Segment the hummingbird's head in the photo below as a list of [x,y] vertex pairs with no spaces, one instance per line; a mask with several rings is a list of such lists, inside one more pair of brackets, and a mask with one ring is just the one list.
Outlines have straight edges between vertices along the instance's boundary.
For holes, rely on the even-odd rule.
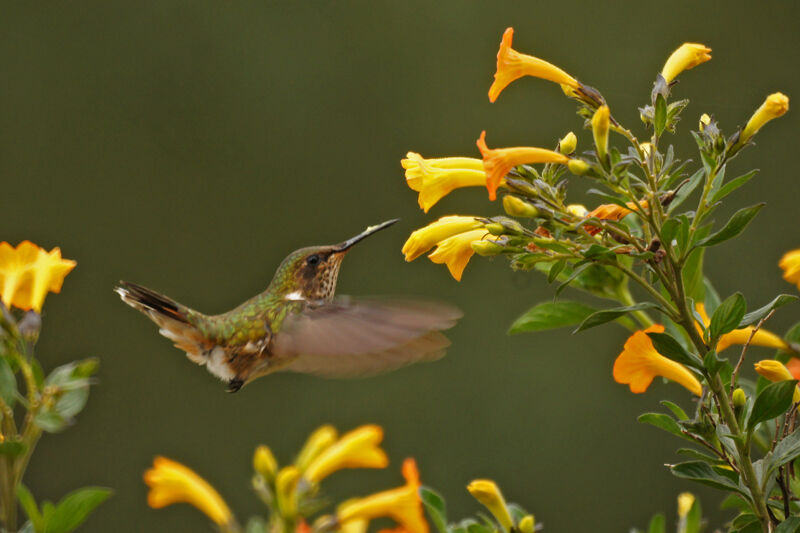
[[299,300],[331,300],[334,295],[339,271],[345,254],[357,243],[367,237],[395,223],[398,219],[393,219],[374,226],[368,227],[365,231],[354,237],[336,245],[310,247],[299,249],[288,256],[279,267],[272,284],[279,283],[284,298]]

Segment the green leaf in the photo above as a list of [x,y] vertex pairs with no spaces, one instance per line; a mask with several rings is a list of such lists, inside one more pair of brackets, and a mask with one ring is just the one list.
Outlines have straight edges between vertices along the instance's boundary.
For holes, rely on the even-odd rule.
[[685,527],[682,533],[700,533],[702,522],[702,512],[699,499],[695,499],[686,517]]
[[791,461],[800,456],[800,428],[785,437],[778,442],[773,451],[770,458],[767,470],[770,472]]
[[60,501],[45,526],[44,533],[68,533],[74,530],[84,522],[95,508],[109,498],[112,492],[109,488],[98,487],[86,487],[71,492]]
[[722,366],[727,362],[727,360],[719,356],[715,350],[709,350],[706,354],[703,360],[703,367],[712,375],[717,374]]
[[432,521],[440,533],[447,533],[447,525],[445,501],[436,491],[424,486],[419,489],[420,498],[426,509]]
[[753,206],[741,209],[735,213],[722,229],[696,243],[697,247],[706,247],[718,244],[735,237],[742,233],[758,212],[765,204],[761,203]]
[[665,357],[681,364],[699,369],[703,369],[703,361],[696,355],[689,352],[675,339],[670,335],[666,333],[650,332],[646,334],[650,337],[657,352]]
[[743,175],[733,179],[719,189],[713,196],[710,202],[711,204],[718,202],[731,193],[748,182],[753,177],[757,174],[758,170],[755,169]]
[[800,529],[800,517],[796,516],[793,516],[786,519],[782,522],[775,528],[774,533],[797,533]]
[[17,389],[17,383],[14,373],[5,357],[0,356],[0,398],[12,409],[16,401]]
[[58,414],[65,418],[70,418],[76,415],[81,411],[88,401],[89,393],[88,385],[77,389],[67,391],[60,395],[55,405],[55,409]]
[[741,293],[736,292],[721,303],[714,312],[711,318],[709,329],[710,335],[712,339],[717,339],[722,335],[730,332],[737,328],[745,315],[746,309],[746,301]]
[[26,445],[21,442],[17,441],[12,441],[8,440],[0,443],[0,455],[4,455],[10,457],[15,457],[20,455],[26,451]]
[[618,307],[597,311],[590,315],[580,323],[577,329],[572,332],[575,333],[597,326],[610,321],[615,320],[624,315],[631,312],[646,309],[659,308],[658,305],[652,302],[642,302],[631,306]]
[[682,275],[684,283],[686,295],[696,301],[704,301],[705,289],[703,282],[704,279],[703,268],[705,248],[696,248],[689,253],[684,266]]
[[648,527],[648,533],[665,533],[666,531],[665,517],[662,513],[658,513],[652,517]]
[[559,273],[563,270],[566,265],[566,260],[562,259],[553,264],[549,270],[547,279],[548,283],[552,283],[558,276]]
[[36,531],[39,532],[42,530],[43,523],[43,518],[33,496],[27,487],[21,483],[17,487],[17,498],[21,506],[32,523]]
[[694,173],[676,193],[667,210],[671,213],[686,200],[697,187],[702,180],[705,174],[705,170],[701,168]]
[[743,490],[735,483],[728,478],[716,472],[706,463],[702,461],[689,461],[670,466],[671,473],[677,477],[691,480],[720,489],[742,493],[744,494]]
[[34,423],[43,430],[52,433],[61,431],[67,427],[68,423],[60,414],[54,411],[43,411],[34,416]]
[[667,117],[667,107],[665,99],[663,95],[659,94],[656,97],[655,103],[654,124],[656,135],[660,137],[666,127]]
[[737,328],[743,328],[748,326],[757,324],[762,319],[769,314],[772,310],[794,301],[798,299],[798,297],[793,295],[781,294],[764,306],[758,309],[744,315]]
[[757,395],[747,422],[747,427],[752,430],[760,422],[774,418],[780,415],[786,411],[792,403],[793,396],[797,384],[797,380],[787,380],[769,384]]
[[679,448],[676,452],[677,454],[684,455],[706,462],[710,464],[718,464],[720,461],[719,457],[704,453],[692,448]]
[[686,420],[689,418],[683,409],[674,403],[670,401],[666,400],[661,400],[660,404],[666,407],[676,416],[678,420]]
[[689,438],[681,432],[681,429],[677,422],[670,416],[662,413],[646,413],[639,416],[637,420],[642,423],[650,424],[676,436],[683,438]]
[[567,301],[552,302],[548,301],[536,305],[518,318],[511,326],[508,333],[515,334],[526,332],[547,330],[580,323],[597,310],[579,302]]
[[661,229],[661,240],[665,246],[669,246],[671,242],[675,239],[681,224],[681,220],[673,218],[666,221],[663,225]]

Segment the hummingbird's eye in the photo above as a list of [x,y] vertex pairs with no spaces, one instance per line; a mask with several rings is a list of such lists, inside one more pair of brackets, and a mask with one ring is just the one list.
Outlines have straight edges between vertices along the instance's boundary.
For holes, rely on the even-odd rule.
[[319,264],[320,260],[320,259],[319,255],[315,254],[313,254],[307,258],[307,264],[311,266],[315,266]]

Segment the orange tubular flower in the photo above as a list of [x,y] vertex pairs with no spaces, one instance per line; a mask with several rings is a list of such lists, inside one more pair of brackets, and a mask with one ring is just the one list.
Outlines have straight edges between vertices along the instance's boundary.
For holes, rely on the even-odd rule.
[[661,376],[679,384],[698,396],[702,395],[702,385],[691,371],[682,365],[663,356],[656,351],[647,333],[652,332],[664,332],[664,327],[660,325],[655,325],[646,329],[635,332],[625,343],[623,352],[616,359],[613,369],[613,376],[616,382],[629,385],[631,392],[636,393],[642,393],[646,391],[655,376]]
[[28,241],[24,241],[15,248],[6,242],[0,243],[0,295],[4,304],[26,310],[40,312],[48,292],[59,293],[65,277],[76,265],[75,261],[62,259],[60,248],[55,248],[49,252]]
[[790,283],[796,284],[799,290],[800,288],[800,249],[796,249],[788,252],[782,257],[779,263],[779,267],[783,270],[783,279]]
[[406,171],[405,176],[409,187],[413,190],[419,192],[418,201],[421,208],[426,212],[441,199],[455,189],[473,186],[485,186],[486,180],[486,174],[483,167],[483,163],[480,159],[463,157],[454,157],[431,159],[425,159],[420,154],[413,152],[408,152],[405,159],[400,162]]
[[533,147],[518,147],[495,149],[489,149],[485,141],[486,132],[482,131],[477,143],[483,157],[483,165],[487,175],[486,186],[489,193],[489,199],[493,201],[496,199],[496,190],[508,172],[516,166],[524,164],[551,163],[567,164],[570,159],[561,153],[546,149]]
[[509,27],[504,31],[497,57],[497,68],[492,85],[489,90],[489,98],[491,102],[495,102],[502,90],[514,81],[524,76],[532,76],[548,80],[562,85],[572,89],[577,89],[581,86],[577,80],[553,64],[532,56],[519,53],[512,48],[513,28]]
[[429,529],[423,514],[422,505],[418,492],[420,485],[419,475],[415,461],[410,458],[403,462],[402,472],[407,484],[400,487],[370,495],[363,498],[357,498],[345,502],[338,507],[336,515],[339,523],[343,528],[355,521],[367,521],[384,516],[393,519],[406,533],[428,533]]
[[[721,336],[716,347],[716,352],[721,352],[732,345],[743,345],[747,343],[754,329],[753,325],[748,327],[734,330]],[[759,328],[750,342],[750,345],[767,347],[779,349],[785,349],[789,346],[783,339],[771,332],[763,328]],[[705,309],[705,305],[699,302],[696,306],[696,311],[701,317],[706,327],[710,324],[710,319]],[[702,332],[698,324],[698,331]]]
[[150,488],[148,495],[148,505],[153,508],[161,508],[176,503],[189,503],[205,514],[216,524],[224,528],[233,524],[234,520],[232,513],[226,503],[215,489],[188,467],[164,457],[156,457],[152,468],[146,471],[144,475],[145,482]]
[[[632,202],[626,203],[627,208],[621,206],[616,204],[602,204],[584,216],[587,218],[595,218],[605,220],[609,220],[618,221],[625,217],[636,209],[636,203]],[[594,226],[586,226],[586,230],[592,235],[599,233],[601,228]],[[642,200],[639,205],[639,211],[648,208],[649,204],[647,200]]]

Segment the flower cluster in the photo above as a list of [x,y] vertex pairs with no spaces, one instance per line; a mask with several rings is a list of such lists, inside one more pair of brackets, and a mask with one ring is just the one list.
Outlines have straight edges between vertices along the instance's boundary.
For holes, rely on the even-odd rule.
[[[743,125],[726,137],[714,117],[702,113],[694,135],[701,163],[693,173],[688,159],[680,160],[666,137],[673,133],[689,101],[671,99],[679,75],[712,59],[709,46],[685,42],[667,58],[639,115],[646,131],[646,142],[618,120],[600,92],[554,64],[512,49],[513,30],[509,27],[502,37],[489,98],[492,103],[515,81],[528,76],[555,82],[578,106],[577,114],[591,133],[589,149],[578,152],[578,136],[570,132],[547,148],[525,146],[489,148],[484,130],[477,140],[483,168],[468,156],[427,159],[413,152],[403,162],[409,186],[419,193],[419,204],[427,212],[445,195],[457,189],[484,185],[492,202],[502,193],[503,216],[447,215],[412,233],[402,250],[408,262],[436,247],[429,257],[433,262],[446,264],[452,276],[459,281],[472,255],[508,257],[512,269],[544,273],[549,283],[558,283],[557,296],[570,287],[616,304],[598,308],[581,301],[547,300],[534,306],[511,326],[511,334],[574,325],[577,332],[612,321],[632,331],[613,365],[613,379],[638,394],[647,390],[657,375],[690,391],[697,402],[694,417],[669,402],[670,415],[649,412],[640,419],[697,444],[703,451],[691,450],[696,460],[670,466],[673,474],[735,492],[742,500],[742,512],[731,529],[772,531],[799,510],[800,489],[792,462],[800,457],[800,431],[794,431],[800,394],[796,379],[800,374],[800,327],[780,336],[764,326],[777,309],[797,298],[781,294],[762,307],[751,310],[740,292],[721,299],[702,269],[707,250],[741,234],[764,204],[742,208],[720,225],[712,218],[727,197],[754,177],[755,171],[733,178],[726,175],[734,159],[768,122],[788,112],[789,98],[781,93],[771,94]],[[598,204],[587,206],[569,201],[570,183],[576,180],[590,183]],[[800,250],[787,253],[780,262],[786,280],[800,286]],[[749,371],[745,356],[756,347],[777,350],[772,358],[761,358],[753,365],[759,382],[742,375]],[[510,519],[500,511],[502,500],[495,497],[484,503],[506,530]],[[685,497],[679,507],[682,521],[693,506]],[[699,196],[695,207],[681,210],[681,205]],[[477,482],[474,494],[489,486]]]
[[[348,533],[365,532],[371,520],[383,517],[392,518],[405,533],[428,533],[428,524],[424,517],[419,493],[420,479],[415,461],[409,458],[404,462],[401,470],[406,483],[400,487],[349,500],[338,505],[333,514],[324,514],[311,521],[311,515],[318,512],[320,483],[336,471],[351,468],[385,468],[390,461],[380,445],[383,437],[383,429],[374,425],[362,426],[340,436],[333,426],[324,425],[312,433],[292,463],[281,467],[268,446],[262,445],[257,447],[253,457],[254,476],[252,482],[254,490],[269,509],[269,519],[265,521],[257,517],[250,520],[246,530],[250,532],[327,532],[344,531]],[[241,531],[239,525],[229,507],[214,488],[189,468],[169,459],[157,456],[152,468],[145,472],[144,479],[149,488],[148,502],[151,507],[159,508],[175,503],[188,503],[200,510],[222,531],[227,533]]]

